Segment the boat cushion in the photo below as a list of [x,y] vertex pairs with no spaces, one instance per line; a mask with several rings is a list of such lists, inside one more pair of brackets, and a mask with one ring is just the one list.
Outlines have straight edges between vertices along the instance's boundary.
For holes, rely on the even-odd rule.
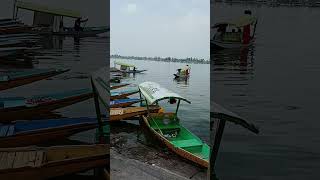
[[171,141],[175,147],[178,147],[182,148],[187,147],[202,146],[203,144],[197,140],[195,139],[188,139],[186,140],[181,140]]

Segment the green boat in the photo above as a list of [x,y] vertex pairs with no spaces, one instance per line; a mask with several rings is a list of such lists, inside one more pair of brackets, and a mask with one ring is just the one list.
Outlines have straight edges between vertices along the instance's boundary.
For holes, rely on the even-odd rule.
[[180,124],[180,119],[176,116],[179,109],[180,102],[184,101],[188,103],[192,103],[191,102],[177,94],[162,87],[158,84],[153,82],[144,82],[139,85],[140,92],[145,100],[147,108],[152,105],[158,104],[159,101],[169,99],[170,104],[175,104],[177,100],[177,107],[174,113],[171,112],[149,113],[143,116],[143,121],[147,128],[156,139],[167,146],[167,148],[182,157],[199,165],[208,169],[209,165],[210,147],[204,142],[199,138],[187,129]]

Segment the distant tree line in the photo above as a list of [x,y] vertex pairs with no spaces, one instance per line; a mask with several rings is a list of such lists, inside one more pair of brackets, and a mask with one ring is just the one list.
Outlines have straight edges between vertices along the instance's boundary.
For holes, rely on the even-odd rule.
[[148,57],[130,56],[123,56],[115,54],[116,55],[111,55],[111,58],[124,59],[144,60],[160,61],[169,62],[176,62],[185,63],[202,64],[208,64],[211,62],[208,60],[195,58],[189,57],[185,58],[181,58],[165,57]]

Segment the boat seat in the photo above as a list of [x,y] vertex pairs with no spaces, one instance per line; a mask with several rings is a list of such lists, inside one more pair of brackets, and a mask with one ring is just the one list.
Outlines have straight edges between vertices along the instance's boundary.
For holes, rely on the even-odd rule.
[[176,129],[180,129],[180,126],[179,126],[175,124],[168,124],[166,125],[162,124],[158,124],[158,126],[156,125],[152,125],[152,129],[153,128],[156,130],[161,129],[159,130],[169,129],[167,130]]
[[195,139],[189,139],[185,140],[181,140],[171,141],[174,145],[176,147],[184,148],[185,147],[191,147],[202,146],[203,144],[197,140]]

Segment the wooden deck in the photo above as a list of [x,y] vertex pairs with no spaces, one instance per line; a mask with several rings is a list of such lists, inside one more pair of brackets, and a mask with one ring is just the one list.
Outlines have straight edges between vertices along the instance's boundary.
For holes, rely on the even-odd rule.
[[0,170],[5,169],[11,169],[25,167],[38,167],[42,165],[42,163],[46,161],[46,152],[43,150],[32,150],[28,151],[22,151],[12,152],[13,151],[4,152],[6,151],[0,152],[0,162]]

